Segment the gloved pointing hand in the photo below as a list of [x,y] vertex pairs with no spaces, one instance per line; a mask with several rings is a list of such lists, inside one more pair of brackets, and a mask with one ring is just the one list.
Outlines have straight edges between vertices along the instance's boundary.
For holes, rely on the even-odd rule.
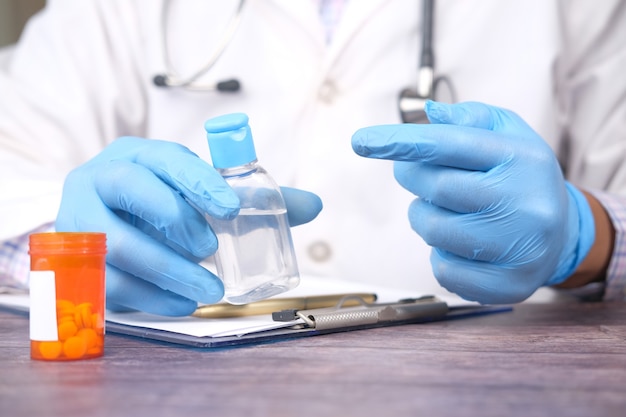
[[487,303],[513,303],[527,299],[539,286],[559,284],[573,273],[589,251],[595,236],[594,219],[586,199],[580,191],[565,181],[553,151],[520,117],[509,111],[479,103],[472,102],[450,105],[428,101],[426,111],[432,125],[393,125],[369,127],[357,131],[352,138],[353,149],[360,155],[372,158],[397,160],[394,166],[395,177],[402,186],[418,197],[409,207],[409,220],[412,228],[432,247],[431,262],[434,274],[442,286],[466,299]]
[[[98,231],[107,233],[107,264],[106,279],[107,309],[134,309],[162,315],[175,316],[188,315],[194,311],[198,302],[211,303],[219,301],[223,295],[223,285],[219,278],[197,263],[217,250],[217,239],[204,217],[198,210],[220,219],[234,218],[239,212],[239,200],[223,179],[211,166],[185,147],[175,143],[131,137],[125,137],[115,141],[94,158],[71,172],[66,179],[56,225],[57,231]],[[290,222],[294,225],[310,221],[321,209],[321,203],[317,195],[294,189],[283,189]]]

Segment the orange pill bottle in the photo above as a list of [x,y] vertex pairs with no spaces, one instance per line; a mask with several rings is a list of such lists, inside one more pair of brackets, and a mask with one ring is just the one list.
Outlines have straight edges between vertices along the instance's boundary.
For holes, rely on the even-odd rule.
[[101,233],[57,232],[55,233],[37,233],[29,236],[30,253],[30,337],[31,358],[36,360],[63,361],[94,358],[102,356],[104,351],[105,319],[105,277],[106,235]]

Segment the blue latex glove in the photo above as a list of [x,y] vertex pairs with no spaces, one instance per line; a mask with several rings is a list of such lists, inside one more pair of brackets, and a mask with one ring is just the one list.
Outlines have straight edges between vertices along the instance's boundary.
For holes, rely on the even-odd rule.
[[509,111],[478,103],[447,104],[427,102],[426,112],[432,125],[390,125],[365,128],[356,132],[352,139],[353,149],[360,155],[372,158],[397,160],[394,166],[395,177],[402,186],[419,197],[409,207],[409,220],[412,228],[432,247],[431,262],[434,274],[443,287],[467,299],[487,303],[514,303],[527,299],[539,286],[559,284],[570,276],[587,254],[595,238],[594,218],[583,194],[565,181],[553,151],[520,117]]
[[[199,261],[213,254],[217,248],[217,239],[203,216],[193,206],[215,218],[229,219],[237,216],[239,209],[239,200],[220,175],[207,163],[183,146],[169,142],[126,137],[118,139],[94,158],[70,173],[65,180],[62,200],[56,223],[57,231],[99,231],[107,233],[107,268],[106,282],[107,308],[115,310],[134,309],[161,315],[178,316],[191,314],[199,303],[215,303],[223,297],[223,284],[214,274],[199,265]],[[321,210],[321,202],[316,195],[295,189],[283,189],[291,225],[308,222]]]

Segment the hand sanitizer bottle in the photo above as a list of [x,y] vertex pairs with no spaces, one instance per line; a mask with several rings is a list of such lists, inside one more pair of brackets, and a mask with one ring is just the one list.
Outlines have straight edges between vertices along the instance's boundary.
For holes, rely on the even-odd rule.
[[240,201],[240,212],[233,220],[219,220],[206,215],[207,220],[218,237],[218,249],[215,255],[215,261],[218,275],[223,281],[225,288],[224,300],[232,304],[244,304],[266,298],[294,288],[299,284],[299,274],[284,200],[277,184],[257,162],[256,153],[247,114],[233,113],[211,119],[204,123],[213,165],[237,194]]

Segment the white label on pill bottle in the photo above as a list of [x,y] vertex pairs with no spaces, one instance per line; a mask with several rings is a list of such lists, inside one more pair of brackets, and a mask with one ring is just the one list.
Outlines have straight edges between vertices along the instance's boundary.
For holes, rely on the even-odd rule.
[[37,341],[58,341],[58,333],[56,313],[56,302],[55,271],[30,271],[30,339]]

